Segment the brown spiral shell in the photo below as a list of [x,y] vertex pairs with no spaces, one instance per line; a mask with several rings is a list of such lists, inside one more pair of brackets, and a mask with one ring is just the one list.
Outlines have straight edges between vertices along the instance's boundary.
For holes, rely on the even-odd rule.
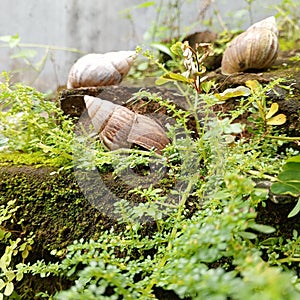
[[86,105],[87,111],[93,125],[95,131],[106,148],[110,150],[115,150],[121,148],[130,148],[133,143],[149,150],[154,148],[156,152],[161,153],[161,150],[170,142],[163,128],[152,119],[146,116],[135,113],[127,108],[102,99],[85,95],[84,100]]
[[232,40],[226,49],[223,55],[221,69],[222,74],[227,75],[252,69],[265,69],[271,66],[276,60],[278,52],[278,39],[277,37],[278,33],[275,18],[272,16],[254,24],[251,26],[244,32]]
[[102,54],[98,54],[94,53],[88,54],[78,59],[71,68],[68,77],[67,88],[92,87],[99,86],[115,85],[119,84],[129,71],[134,62],[136,55],[136,51],[119,51],[115,52],[109,52]]

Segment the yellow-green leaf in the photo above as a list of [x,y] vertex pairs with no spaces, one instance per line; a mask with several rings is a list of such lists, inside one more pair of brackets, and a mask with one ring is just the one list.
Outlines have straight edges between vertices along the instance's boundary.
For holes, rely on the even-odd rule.
[[259,82],[256,80],[249,80],[245,82],[246,86],[251,89],[252,92],[256,92],[260,90],[261,86]]
[[5,271],[7,270],[6,263],[6,257],[7,256],[3,255],[0,260],[0,270]]
[[178,81],[189,83],[193,82],[192,81],[192,80],[187,78],[184,76],[180,74],[171,72],[169,72],[165,74],[162,76],[165,80],[166,79]]
[[193,80],[191,79],[189,79],[184,76],[183,75],[171,72],[169,72],[165,74],[157,79],[155,83],[159,85],[161,85],[167,83],[169,81],[178,81],[182,82],[189,83],[189,84],[193,82]]
[[205,81],[207,82],[202,82],[201,85],[202,90],[206,93],[210,93],[209,92],[215,83],[214,81]]
[[245,96],[249,96],[251,93],[250,89],[246,87],[242,86],[239,86],[235,88],[229,88],[227,89],[223,92],[219,94],[215,94],[215,95],[219,100],[223,101],[227,100],[231,98]]
[[147,1],[138,5],[134,6],[134,8],[144,8],[155,5],[156,2],[154,1]]
[[281,125],[285,123],[286,121],[286,116],[283,114],[279,114],[267,120],[267,125]]
[[2,278],[1,280],[0,278],[0,291],[3,289],[6,284],[5,283]]
[[173,54],[168,46],[162,43],[154,42],[150,44],[150,46],[158,50],[163,53],[167,54],[168,55],[172,58],[174,59],[174,55]]
[[299,198],[296,205],[295,206],[290,213],[289,212],[288,218],[291,218],[295,216],[299,213],[300,209],[300,198]]
[[15,277],[16,276],[14,272],[12,271],[8,271],[4,273],[6,274],[5,275],[9,281],[12,281]]
[[156,85],[161,85],[165,84],[171,80],[167,79],[166,79],[162,77],[159,77],[155,82]]
[[10,296],[12,293],[14,289],[14,285],[13,282],[8,282],[4,291],[4,295],[6,296]]
[[21,273],[17,273],[16,278],[17,281],[21,281],[23,279],[24,273],[20,272]]
[[179,41],[177,42],[171,46],[170,50],[176,55],[177,55],[181,56],[183,51],[182,50],[182,42]]
[[275,102],[274,104],[273,102],[266,116],[266,119],[269,119],[278,111],[279,107],[278,103]]
[[22,258],[25,259],[28,257],[29,252],[26,248],[22,253]]

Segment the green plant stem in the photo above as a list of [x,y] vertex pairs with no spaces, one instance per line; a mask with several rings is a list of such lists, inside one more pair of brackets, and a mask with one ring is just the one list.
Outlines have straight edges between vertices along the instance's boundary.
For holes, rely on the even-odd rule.
[[[196,124],[196,128],[199,135],[202,130],[201,131],[200,123],[198,117],[197,111],[195,111],[195,107],[190,100],[189,95],[188,93],[184,91],[180,84],[176,81],[174,81],[175,86],[176,86],[180,93],[184,96],[189,107],[190,108],[192,109],[192,112],[195,118]],[[158,67],[162,69],[165,73],[168,73],[168,70],[163,66],[165,65],[161,64],[157,59],[155,62]],[[197,92],[196,97],[198,94]],[[192,51],[194,51],[193,48]],[[186,127],[185,129],[187,129]],[[197,110],[197,107],[196,108]]]
[[278,262],[283,263],[298,262],[300,262],[300,258],[290,257],[286,257],[288,258],[279,259]]
[[[86,52],[79,50],[75,48],[62,47],[58,46],[54,46],[43,44],[25,43],[20,43],[19,45],[20,47],[29,48],[41,48],[50,50],[63,51],[73,52],[78,53],[85,54]],[[6,45],[0,45],[0,48],[7,48],[10,46],[5,44]]]
[[273,176],[271,176],[266,174],[262,174],[261,172],[254,170],[248,170],[247,173],[248,173],[255,176],[261,177],[265,179],[271,180],[272,181],[276,181],[277,179]]
[[[188,105],[192,110],[192,112],[195,118],[196,128],[198,133],[200,134],[202,131],[200,125],[199,118],[198,120],[198,115],[196,109],[197,111],[197,106],[195,107],[196,106],[192,104],[189,98],[188,93],[184,92],[184,91],[178,82],[175,82],[175,84],[178,89],[182,95],[184,95]],[[198,94],[199,93],[196,93],[196,98]]]
[[159,22],[160,15],[162,7],[163,1],[164,0],[160,0],[158,10],[157,8],[157,13],[155,18],[153,30],[151,39],[153,43],[155,41],[155,37],[157,30]]
[[215,2],[215,1],[212,2],[214,9],[214,13],[216,16],[218,21],[225,32],[229,32],[229,28],[226,25],[226,24],[222,18],[221,13],[220,15],[220,11],[217,6]]
[[133,154],[133,153],[145,156],[155,156],[153,157],[162,159],[164,157],[156,152],[152,152],[136,149],[131,149],[121,148],[119,149],[107,152],[100,153],[102,154],[100,155],[108,156],[116,154]]
[[286,14],[284,10],[283,10],[277,5],[275,5],[274,8],[278,11],[281,16],[284,16],[284,20],[291,24],[294,28],[295,26],[295,31],[296,31],[300,30],[300,27],[290,18],[289,14]]
[[273,136],[267,135],[266,138],[281,140],[292,141],[300,141],[300,137],[289,137],[277,136]]
[[[164,267],[169,257],[171,249],[172,251],[173,242],[176,237],[178,228],[174,226],[169,237],[168,245],[167,245],[165,253],[157,267],[158,272]],[[181,201],[180,201],[176,219],[177,225],[182,217],[182,212],[183,214],[185,204],[192,189],[194,185],[195,177],[193,181],[193,179],[189,180],[189,182],[184,192],[183,193]],[[157,276],[153,276],[147,287],[146,287],[144,292],[149,293],[152,288],[157,282]]]

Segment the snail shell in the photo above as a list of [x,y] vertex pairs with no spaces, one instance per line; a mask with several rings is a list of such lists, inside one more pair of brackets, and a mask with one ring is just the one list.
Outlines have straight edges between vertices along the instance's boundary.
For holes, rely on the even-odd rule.
[[67,88],[91,87],[100,86],[115,85],[119,84],[129,71],[136,57],[136,51],[118,51],[116,52],[108,52],[104,54],[98,54],[94,53],[88,54],[78,59],[71,68],[68,77]]
[[222,74],[229,75],[238,72],[242,72],[251,69],[265,69],[271,66],[277,58],[278,50],[278,30],[276,24],[275,18],[272,16],[254,24],[251,26],[244,32],[233,39],[226,49],[223,55],[221,68]]
[[87,109],[87,111],[93,125],[95,131],[104,145],[106,147],[110,150],[115,150],[121,148],[130,148],[133,143],[149,150],[154,148],[156,152],[161,153],[161,150],[170,142],[163,128],[152,119],[146,116],[135,113],[125,107],[113,103],[102,99],[85,95],[84,99]]

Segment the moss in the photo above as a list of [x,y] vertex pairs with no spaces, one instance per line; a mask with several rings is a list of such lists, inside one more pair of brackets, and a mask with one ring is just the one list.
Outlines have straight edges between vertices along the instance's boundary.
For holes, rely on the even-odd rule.
[[23,234],[27,234],[31,232],[35,232],[35,239],[38,244],[35,248],[36,251],[41,251],[64,248],[74,240],[82,238],[97,238],[103,228],[111,226],[110,220],[86,200],[79,187],[72,171],[63,171],[58,173],[56,168],[50,167],[33,167],[22,165],[24,166],[4,166],[0,168],[0,198],[4,202],[14,199],[16,200],[16,205],[20,207],[16,214],[16,222],[22,220],[21,225],[11,224],[5,224],[10,229]]
[[64,165],[66,165],[66,161],[65,158],[59,157],[54,157],[52,158],[48,156],[47,157],[45,153],[39,152],[28,153],[14,152],[15,153],[9,152],[10,153],[2,152],[4,153],[0,153],[0,167],[2,166],[15,165],[29,165],[38,167],[47,166],[58,167]]

